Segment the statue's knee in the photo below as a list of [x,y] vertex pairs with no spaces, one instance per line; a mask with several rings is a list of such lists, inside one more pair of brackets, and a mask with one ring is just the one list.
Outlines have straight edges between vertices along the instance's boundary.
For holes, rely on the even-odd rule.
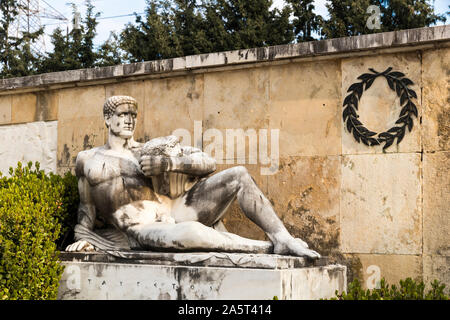
[[240,181],[246,184],[250,183],[255,182],[253,178],[248,171],[246,167],[242,166],[236,166],[235,169],[236,175],[239,181]]
[[242,166],[237,166],[232,168],[235,175],[240,178],[246,177],[250,176],[246,167]]
[[234,181],[239,183],[239,185],[246,184],[254,182],[253,178],[251,176],[248,171],[246,167],[242,166],[236,166],[225,170],[226,173],[227,181]]

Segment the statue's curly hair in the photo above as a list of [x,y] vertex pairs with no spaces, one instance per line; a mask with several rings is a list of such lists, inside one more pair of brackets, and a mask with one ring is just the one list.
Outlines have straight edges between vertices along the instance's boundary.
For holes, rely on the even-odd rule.
[[105,101],[103,108],[103,113],[105,118],[107,118],[111,117],[114,113],[117,107],[122,104],[130,104],[134,105],[137,110],[138,106],[137,102],[133,97],[127,96],[112,96]]

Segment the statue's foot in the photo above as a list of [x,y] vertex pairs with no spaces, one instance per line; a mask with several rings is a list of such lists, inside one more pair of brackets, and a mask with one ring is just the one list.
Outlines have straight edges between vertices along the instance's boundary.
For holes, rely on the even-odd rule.
[[276,243],[274,243],[274,253],[284,255],[293,255],[303,257],[307,257],[311,259],[317,259],[321,257],[321,255],[315,251],[308,249],[308,245],[300,239],[291,237],[291,238],[284,241],[279,241]]
[[302,244],[305,248],[309,248],[308,244],[304,241],[299,238],[296,238],[294,239],[301,243],[301,246]]

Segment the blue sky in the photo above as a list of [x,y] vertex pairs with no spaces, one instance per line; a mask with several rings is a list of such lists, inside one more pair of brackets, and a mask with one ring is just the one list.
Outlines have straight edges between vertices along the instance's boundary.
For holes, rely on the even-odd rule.
[[[107,40],[111,31],[120,31],[127,22],[134,22],[134,16],[111,18],[116,16],[144,12],[146,5],[146,0],[93,0],[96,10],[102,13],[100,18],[108,18],[98,20],[99,22],[97,29],[97,36],[94,43],[98,45]],[[72,12],[72,8],[69,3],[71,2],[76,4],[83,16],[86,9],[84,0],[45,0],[48,4],[71,20]],[[42,19],[41,20],[42,24],[46,25],[45,30],[46,34],[50,34],[55,27],[59,26],[66,30],[66,23],[58,24],[58,20]],[[448,0],[435,0],[434,3],[436,12],[441,14],[448,11]],[[327,11],[325,6],[326,0],[315,0],[316,13],[327,16]],[[283,0],[273,0],[274,6],[282,6],[284,2]],[[51,44],[48,37],[46,37],[46,46],[49,51]],[[73,27],[69,24],[69,28]],[[447,24],[450,22],[447,19]]]
[[[140,13],[144,12],[146,5],[146,0],[94,0],[92,1],[95,6],[95,10],[101,13],[100,18],[114,17],[115,16],[135,13]],[[123,29],[124,25],[129,22],[134,22],[135,20],[134,16],[128,16],[126,17],[122,17],[107,19],[100,19],[97,28],[97,36],[95,40],[95,44],[98,45],[107,40],[111,31],[116,31],[118,32]],[[61,13],[70,20],[72,17],[72,6],[68,3],[75,3],[83,17],[86,10],[85,1],[83,0],[45,0],[48,4]],[[45,25],[45,34],[51,34],[53,29],[59,26],[65,30],[67,25],[64,23],[56,24],[60,21],[41,18],[41,23]],[[47,37],[46,42],[46,46],[51,45]],[[71,23],[68,28],[72,28]]]

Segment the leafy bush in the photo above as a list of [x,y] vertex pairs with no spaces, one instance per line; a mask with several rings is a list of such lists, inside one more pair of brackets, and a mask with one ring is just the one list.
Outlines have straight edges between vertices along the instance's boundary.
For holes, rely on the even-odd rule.
[[60,216],[61,230],[59,239],[56,242],[59,250],[64,250],[68,244],[73,243],[74,233],[74,228],[77,222],[77,214],[79,203],[80,203],[78,189],[78,181],[76,177],[68,171],[63,177],[50,173],[50,178],[54,187],[58,189],[62,198],[60,202],[61,204],[61,212]]
[[418,283],[410,278],[406,278],[405,280],[400,280],[399,287],[394,285],[389,286],[383,277],[380,282],[380,288],[376,288],[371,290],[367,289],[367,290],[362,289],[361,285],[358,279],[356,279],[348,285],[348,290],[340,295],[336,290],[336,298],[332,298],[332,300],[449,300],[448,296],[444,292],[446,286],[435,279],[431,284],[431,289],[425,292],[425,284],[422,282]]
[[56,299],[59,282],[63,269],[58,260],[59,248],[64,245],[70,231],[70,226],[75,217],[78,203],[78,195],[76,187],[76,178],[69,173],[62,177],[52,174],[46,175],[39,167],[39,163],[36,162],[34,171],[31,162],[25,167],[19,162],[16,169],[9,168],[11,177],[2,177],[0,172],[0,299]]

